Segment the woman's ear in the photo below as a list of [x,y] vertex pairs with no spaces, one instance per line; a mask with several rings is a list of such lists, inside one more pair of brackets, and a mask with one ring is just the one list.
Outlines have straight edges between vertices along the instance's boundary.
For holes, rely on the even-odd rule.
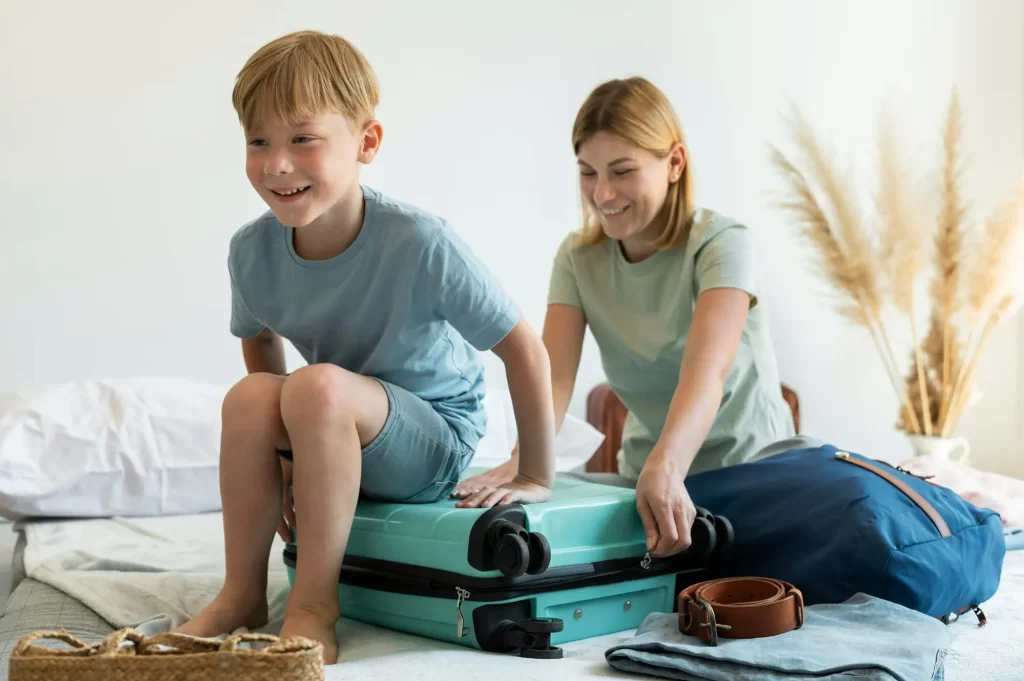
[[680,180],[685,169],[687,161],[687,156],[685,148],[681,143],[675,143],[670,150],[668,157],[669,169],[669,178],[670,184]]
[[371,163],[379,151],[382,142],[383,134],[382,124],[376,120],[370,120],[364,125],[358,157],[359,162],[366,164]]

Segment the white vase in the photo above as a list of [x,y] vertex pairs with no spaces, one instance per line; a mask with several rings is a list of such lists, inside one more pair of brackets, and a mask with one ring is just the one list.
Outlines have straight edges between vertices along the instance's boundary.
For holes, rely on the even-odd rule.
[[934,456],[954,461],[967,463],[970,455],[970,443],[965,437],[945,437],[922,435],[908,435],[908,439],[911,444],[915,456]]

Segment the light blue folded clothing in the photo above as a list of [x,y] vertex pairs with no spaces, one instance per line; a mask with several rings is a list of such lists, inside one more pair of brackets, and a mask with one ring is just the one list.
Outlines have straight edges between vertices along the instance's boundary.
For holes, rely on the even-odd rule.
[[806,607],[804,626],[778,636],[752,639],[719,638],[719,646],[710,646],[699,639],[678,632],[678,615],[655,613],[646,618],[633,638],[606,651],[606,662],[618,670],[686,681],[868,681],[942,681],[943,663],[952,641],[948,628],[938,620],[900,605],[864,594],[858,594],[841,604],[820,604]]
[[1004,528],[1004,538],[1006,542],[1006,550],[1008,551],[1024,549],[1024,531],[1020,528]]

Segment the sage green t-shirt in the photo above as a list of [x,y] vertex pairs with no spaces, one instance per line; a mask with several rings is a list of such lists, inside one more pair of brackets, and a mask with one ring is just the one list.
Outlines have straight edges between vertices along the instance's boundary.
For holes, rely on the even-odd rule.
[[757,304],[758,288],[752,243],[746,226],[704,208],[695,212],[689,237],[678,247],[658,253],[638,263],[627,262],[616,240],[606,239],[595,245],[577,245],[575,233],[565,238],[554,260],[548,304],[566,304],[581,308],[599,348],[608,383],[628,409],[618,461],[620,475],[635,480],[663,428],[679,378],[682,357],[698,294],[708,289],[724,287],[745,290],[752,298],[748,317],[715,421],[690,468],[690,474],[744,462],[766,445],[794,434],[792,415],[782,395],[774,351],[763,306]]

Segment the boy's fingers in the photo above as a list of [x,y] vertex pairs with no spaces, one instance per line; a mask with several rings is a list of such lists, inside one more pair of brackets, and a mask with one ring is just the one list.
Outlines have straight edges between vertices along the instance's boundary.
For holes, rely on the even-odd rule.
[[470,493],[466,498],[459,502],[456,506],[462,508],[467,508],[478,507],[485,500],[492,490],[488,488],[484,488],[484,489]]

